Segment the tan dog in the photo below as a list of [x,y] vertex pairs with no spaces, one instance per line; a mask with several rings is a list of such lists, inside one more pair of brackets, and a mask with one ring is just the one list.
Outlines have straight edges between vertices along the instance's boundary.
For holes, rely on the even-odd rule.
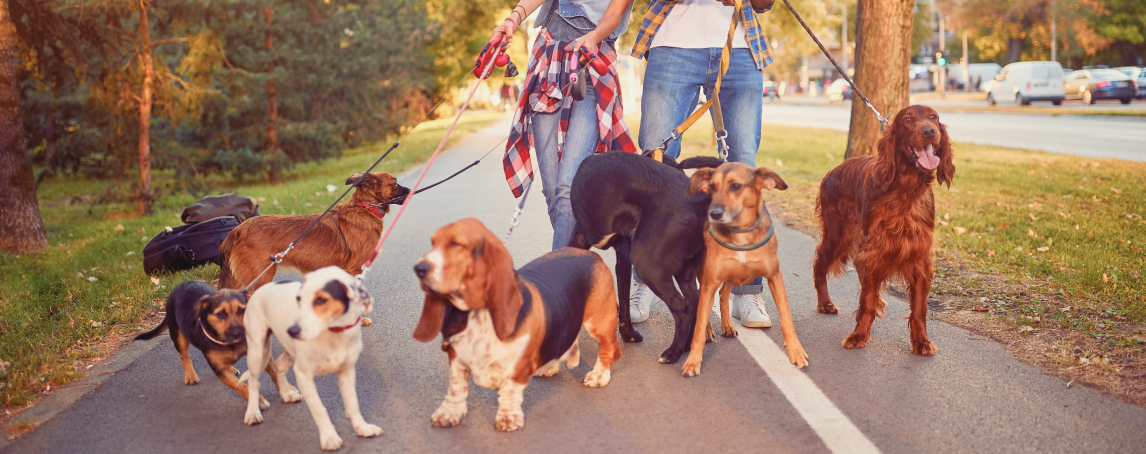
[[432,237],[433,248],[413,267],[425,292],[424,309],[412,337],[422,342],[429,342],[442,333],[442,349],[448,354],[450,369],[448,394],[430,420],[434,427],[449,427],[459,424],[467,412],[468,383],[471,373],[475,384],[497,390],[499,395],[495,427],[501,431],[515,431],[524,428],[523,393],[532,376],[548,377],[558,373],[562,360],[572,369],[580,363],[578,338],[582,327],[600,343],[597,361],[582,383],[589,387],[605,387],[611,379],[611,364],[622,356],[616,330],[618,317],[612,273],[596,253],[573,248],[561,248],[532,261],[515,272],[509,252],[498,238],[476,219],[468,218],[440,228]]
[[[253,292],[273,279],[278,267],[293,269],[303,274],[331,265],[339,267],[353,275],[357,273],[383,231],[383,215],[389,212],[389,204],[402,202],[410,189],[398,185],[396,178],[384,171],[367,174],[346,203],[337,206],[312,229],[279,264],[261,275],[248,291]],[[250,218],[232,231],[220,245],[222,271],[219,284],[220,288],[242,288],[252,282],[270,263],[268,257],[281,252],[304,231],[319,214],[305,216],[283,215],[265,215]],[[362,173],[349,176],[345,184],[352,184]]]
[[694,376],[700,374],[704,345],[714,335],[709,321],[715,292],[720,291],[721,329],[723,337],[735,337],[737,333],[730,320],[729,299],[732,286],[748,284],[758,276],[766,278],[781,319],[780,324],[790,362],[800,368],[807,367],[807,356],[796,334],[791,315],[777,253],[778,243],[762,194],[765,189],[786,189],[787,185],[778,175],[763,167],[754,169],[742,163],[726,163],[715,169],[707,168],[698,170],[690,179],[689,195],[702,191],[711,195],[712,199],[708,213],[708,221],[704,235],[706,255],[698,273],[700,284],[700,300],[690,353],[683,367],[684,376]]

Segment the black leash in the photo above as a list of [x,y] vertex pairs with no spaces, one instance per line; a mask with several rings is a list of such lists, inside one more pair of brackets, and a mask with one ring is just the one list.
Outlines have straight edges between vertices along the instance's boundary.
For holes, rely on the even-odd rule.
[[[505,142],[508,138],[504,139],[492,148],[483,156],[460,170],[445,178],[435,183],[415,191],[414,194],[417,194],[432,188],[446,182],[460,174],[479,164],[483,160],[495,149]],[[403,196],[390,199],[379,205],[398,203],[407,196]]]
[[784,0],[784,3],[829,60],[840,73],[843,78],[847,81],[867,106],[870,109],[874,112],[880,122],[880,130],[883,131],[888,119],[881,114],[872,104],[853,81],[834,59],[798,13],[797,13],[788,0]]

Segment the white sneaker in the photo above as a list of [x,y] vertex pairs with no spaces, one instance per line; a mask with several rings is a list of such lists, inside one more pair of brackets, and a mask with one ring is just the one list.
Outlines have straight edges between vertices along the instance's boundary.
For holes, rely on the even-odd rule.
[[771,326],[771,322],[769,317],[764,309],[764,305],[760,294],[747,294],[745,295],[732,295],[730,307],[730,311],[732,316],[742,321],[743,326],[751,328],[767,328]]
[[650,308],[653,301],[658,299],[649,287],[643,284],[634,283],[631,288],[630,297],[630,308],[631,322],[635,324],[645,322],[649,317],[651,312]]

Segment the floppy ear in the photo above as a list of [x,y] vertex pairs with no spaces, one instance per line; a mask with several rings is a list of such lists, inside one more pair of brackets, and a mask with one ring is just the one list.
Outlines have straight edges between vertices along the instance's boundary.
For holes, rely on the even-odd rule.
[[195,318],[199,318],[208,312],[210,303],[208,302],[212,295],[203,295],[198,301],[196,305],[195,315],[194,313]]
[[441,330],[446,314],[447,308],[450,304],[445,296],[430,293],[426,293],[421,317],[414,331],[413,336],[414,339],[421,342],[428,342],[434,339]]
[[249,296],[248,289],[244,288],[239,291],[240,296],[245,304],[248,300]]
[[[487,230],[481,242],[473,251],[475,264],[474,270],[475,280],[485,280],[479,288],[471,289],[469,284],[462,292],[468,306],[474,308],[485,307],[489,310],[495,332],[500,340],[505,340],[515,332],[517,320],[524,299],[518,289],[511,256],[500,240]],[[471,298],[477,298],[477,301],[471,302]]]
[[955,171],[955,166],[953,162],[953,152],[948,134],[945,125],[940,124],[941,140],[939,151],[939,155],[941,162],[937,172],[937,179],[940,185],[945,184],[950,188]]
[[788,186],[777,174],[764,167],[759,167],[754,170],[754,184],[757,189],[771,189],[786,190]]
[[373,297],[355,279],[348,286],[352,302],[358,303],[363,313],[371,313],[374,301]]
[[896,149],[899,143],[898,136],[898,132],[900,116],[896,115],[895,121],[889,123],[889,128],[885,134],[877,143],[877,147],[876,166],[874,170],[874,176],[881,187],[886,188],[890,187],[894,182],[898,165],[899,153]]
[[701,168],[694,173],[690,179],[688,191],[688,195],[692,196],[699,192],[708,192],[710,181],[715,169],[711,168]]
[[[364,173],[363,172],[359,172],[354,174],[347,178],[347,179],[344,184],[349,185],[353,184],[356,181],[361,177],[362,177]],[[365,182],[365,179],[363,179],[363,182]]]

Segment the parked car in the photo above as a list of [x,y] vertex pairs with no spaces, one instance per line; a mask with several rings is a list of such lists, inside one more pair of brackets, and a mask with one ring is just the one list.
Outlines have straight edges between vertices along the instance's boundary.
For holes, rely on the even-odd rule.
[[781,95],[779,91],[779,84],[769,80],[770,81],[764,81],[763,97],[767,98],[771,98],[773,101],[777,101],[781,100]]
[[848,82],[845,79],[841,78],[834,81],[825,89],[825,93],[828,97],[829,102],[847,100],[852,100],[852,88]]
[[1119,71],[1110,69],[1094,69],[1092,70],[1078,70],[1067,76],[1063,85],[1068,99],[1080,99],[1087,104],[1092,104],[1101,99],[1118,99],[1123,104],[1129,104],[1138,94],[1137,83],[1126,75]]
[[[967,69],[968,77],[967,82],[974,86],[983,82],[993,79],[1001,69],[1000,65],[993,63],[973,63],[967,65]],[[964,89],[963,69],[962,65],[956,64],[947,65],[947,70],[948,76],[954,79],[957,89]]]
[[1060,63],[1054,61],[1015,62],[1006,66],[996,75],[994,85],[989,87],[987,99],[992,106],[1000,102],[1012,102],[1017,105],[1028,105],[1034,101],[1049,101],[1056,105],[1060,105],[1065,97],[1063,86],[1063,71]]
[[1120,67],[1115,69],[1125,74],[1137,83],[1137,98],[1140,99],[1146,98],[1146,68],[1132,67]]

